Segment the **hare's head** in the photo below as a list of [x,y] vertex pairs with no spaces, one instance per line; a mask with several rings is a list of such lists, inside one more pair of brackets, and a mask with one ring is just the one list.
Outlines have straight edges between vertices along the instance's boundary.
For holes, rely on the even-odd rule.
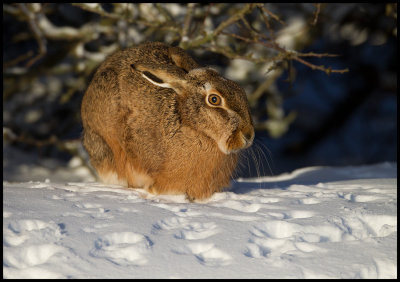
[[219,75],[215,70],[208,68],[195,68],[189,69],[176,64],[138,63],[131,66],[135,71],[139,71],[143,77],[153,84],[163,88],[170,88],[176,92],[180,119],[182,123],[207,136],[215,141],[221,151],[226,154],[234,153],[251,145],[254,138],[254,129],[245,92],[238,84]]

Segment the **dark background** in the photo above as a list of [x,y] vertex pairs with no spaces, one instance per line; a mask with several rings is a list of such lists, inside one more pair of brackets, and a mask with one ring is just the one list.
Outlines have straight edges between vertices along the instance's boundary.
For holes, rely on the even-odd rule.
[[[341,74],[320,72],[294,60],[290,65],[282,63],[282,73],[251,108],[255,124],[261,124],[273,118],[266,109],[268,104],[275,103],[277,109],[282,111],[284,117],[293,111],[297,118],[286,124],[287,130],[274,138],[268,129],[257,129],[255,145],[245,153],[239,176],[273,175],[303,167],[321,165],[342,166],[366,164],[397,160],[397,4],[323,4],[316,25],[310,24],[315,14],[315,4],[270,4],[266,7],[280,17],[289,27],[295,18],[307,19],[307,42],[297,41],[295,51],[338,54],[338,57],[306,58],[311,63],[337,69],[349,68],[348,72]],[[28,163],[43,165],[42,159],[58,160],[46,166],[63,166],[75,155],[85,158],[80,143],[82,128],[80,118],[80,105],[83,94],[98,63],[90,64],[77,54],[79,39],[45,38],[47,52],[27,68],[28,61],[34,56],[23,58],[30,51],[37,55],[39,48],[38,40],[33,35],[32,28],[18,10],[19,6],[15,4],[3,4],[3,174],[3,180],[12,174],[14,167]],[[157,32],[145,26],[136,28],[134,23],[123,25],[122,20],[117,24],[106,17],[69,4],[46,4],[41,11],[57,27],[67,26],[79,28],[88,23],[110,22],[111,27],[127,30],[125,36],[105,33],[84,43],[84,51],[101,53],[100,46],[109,46],[117,41],[120,49],[148,40],[164,41],[174,45],[179,44],[179,39],[168,37],[167,33]],[[201,63],[214,65],[227,76],[234,70],[230,59],[223,55],[199,48],[187,50]],[[262,83],[266,75],[259,66],[255,65],[242,77],[236,79],[250,94]],[[216,25],[226,19],[234,5],[216,4],[210,8]],[[270,22],[278,35],[283,26],[278,23]],[[102,5],[105,12],[115,12],[112,4]],[[186,10],[185,4],[175,4],[177,9]],[[149,4],[146,9],[160,10],[155,5]],[[206,10],[209,5],[199,5],[195,9]],[[255,14],[250,14],[245,17],[252,23]],[[141,36],[128,32],[131,27]],[[240,28],[230,30],[240,34]],[[175,20],[183,20],[184,13]]]

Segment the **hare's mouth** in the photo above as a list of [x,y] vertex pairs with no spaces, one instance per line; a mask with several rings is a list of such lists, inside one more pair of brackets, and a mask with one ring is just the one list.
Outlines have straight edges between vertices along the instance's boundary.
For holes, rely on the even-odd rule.
[[217,143],[221,151],[226,154],[236,153],[241,150],[249,147],[252,145],[254,138],[254,131],[253,127],[247,127],[249,128],[245,128],[242,130],[238,130],[233,133],[225,142],[221,141]]

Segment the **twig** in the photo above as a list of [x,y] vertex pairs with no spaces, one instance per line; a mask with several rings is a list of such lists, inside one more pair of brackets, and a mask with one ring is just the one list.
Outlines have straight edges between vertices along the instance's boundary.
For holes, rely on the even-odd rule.
[[273,41],[267,42],[259,41],[255,39],[252,39],[248,38],[235,34],[231,33],[223,32],[223,34],[236,38],[249,43],[256,44],[261,44],[265,46],[266,47],[274,49],[281,49],[278,51],[285,51],[286,53],[286,50],[278,46],[278,44]]
[[264,7],[264,4],[257,4],[257,8],[258,6],[262,11],[266,13],[272,18],[278,22],[283,25],[285,25],[285,22],[284,22],[279,18],[280,17],[270,11]]
[[163,5],[160,4],[162,3],[156,3],[155,6],[156,8],[160,13],[162,15],[165,17],[165,21],[167,22],[171,22],[175,23],[175,22],[173,17],[167,9],[165,9]]
[[250,104],[250,105],[254,106],[262,95],[263,95],[268,88],[269,90],[271,86],[281,74],[282,74],[283,70],[280,70],[275,72],[270,76],[265,79],[263,83],[261,83],[253,93],[249,95],[248,99]]
[[264,42],[248,38],[234,34],[228,34],[231,36],[249,43],[260,44],[268,48],[274,49],[280,52],[279,58],[289,60],[295,60],[309,67],[314,70],[320,70],[326,72],[327,74],[334,73],[344,73],[349,71],[348,68],[340,70],[334,70],[330,67],[326,68],[326,67],[322,65],[318,66],[308,62],[298,57],[301,57],[299,56],[308,57],[312,56],[321,58],[322,57],[334,57],[338,55],[332,54],[317,54],[312,52],[308,53],[301,53],[290,51],[288,51],[280,46],[274,42]]
[[273,29],[272,29],[268,18],[264,12],[264,9],[263,4],[261,4],[257,6],[260,11],[260,15],[261,14],[264,21],[265,25],[269,32],[270,36],[272,40],[275,40],[275,33]]
[[320,12],[321,4],[319,3],[313,5],[316,7],[316,10],[314,14],[314,19],[312,23],[310,24],[314,26],[317,24],[317,23]]
[[204,30],[206,22],[206,20],[210,13],[211,8],[214,4],[213,3],[209,3],[207,6],[207,9],[204,16],[201,26],[201,30]]
[[47,52],[47,46],[46,48],[47,41],[44,35],[41,30],[36,23],[36,19],[35,14],[28,10],[28,9],[24,3],[23,3],[18,4],[18,5],[21,11],[27,19],[29,26],[32,31],[35,38],[38,44],[39,49],[39,53],[34,57],[29,60],[26,65],[27,69],[28,68],[33,65],[36,61],[43,57]]
[[221,47],[217,45],[213,45],[205,49],[213,52],[221,54],[225,56],[230,59],[241,59],[254,62],[255,63],[259,63],[269,61],[271,60],[269,58],[257,59],[252,57],[252,55],[248,55],[248,56],[241,55],[236,52],[232,51],[229,47]]
[[213,37],[215,37],[219,35],[225,28],[231,25],[235,22],[239,20],[246,14],[252,10],[253,6],[253,4],[245,4],[245,6],[240,10],[235,13],[229,18],[225,21],[224,21],[215,29],[213,33]]
[[293,57],[292,59],[297,61],[309,67],[314,70],[319,70],[323,71],[329,75],[331,73],[340,73],[342,74],[348,72],[349,70],[348,68],[340,70],[334,70],[329,66],[327,69],[326,67],[322,65],[318,66],[310,63],[298,57]]
[[[253,38],[256,39],[260,33],[260,32],[253,27],[247,20],[243,15],[241,18],[241,22],[242,21],[244,25],[250,33]],[[237,23],[239,23],[238,21]]]
[[188,36],[190,28],[192,21],[194,10],[196,4],[194,3],[189,3],[187,6],[187,10],[185,18],[183,24],[180,46],[185,49],[184,47],[186,46],[187,41],[189,41],[189,36]]
[[38,147],[48,146],[52,145],[63,151],[74,152],[75,152],[73,144],[78,144],[82,141],[79,139],[74,139],[66,141],[62,141],[58,139],[55,135],[51,135],[49,138],[42,140],[38,140],[28,136],[20,135],[18,136],[13,132],[9,129],[3,127],[3,140],[22,143],[33,146]]
[[84,10],[91,12],[96,13],[102,16],[116,20],[122,19],[121,18],[121,16],[117,14],[109,13],[103,10],[99,3],[72,3],[72,5],[77,6]]
[[316,57],[320,58],[325,57],[336,57],[341,56],[337,54],[325,53],[319,53],[321,54],[311,52],[307,53],[296,52],[296,55],[300,57]]
[[4,63],[3,64],[3,69],[5,69],[15,65],[22,61],[23,61],[33,56],[34,52],[31,50],[30,50],[25,54],[21,55],[16,58]]
[[92,168],[88,165],[86,160],[80,153],[78,148],[81,143],[81,139],[79,138],[67,140],[63,141],[59,139],[54,135],[51,135],[48,139],[42,140],[38,140],[31,137],[25,136],[18,136],[13,132],[9,128],[3,127],[3,140],[21,143],[37,147],[50,146],[55,146],[59,151],[67,152],[73,156],[75,156],[81,159],[83,165],[84,165],[88,168],[92,175],[96,177],[96,175]]

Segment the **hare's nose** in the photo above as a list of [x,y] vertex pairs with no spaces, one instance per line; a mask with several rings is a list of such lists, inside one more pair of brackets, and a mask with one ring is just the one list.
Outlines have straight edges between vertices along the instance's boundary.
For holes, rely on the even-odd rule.
[[252,144],[254,137],[255,133],[254,135],[254,129],[252,127],[248,127],[244,129],[243,128],[242,133],[244,138],[246,142],[246,145],[249,146]]

